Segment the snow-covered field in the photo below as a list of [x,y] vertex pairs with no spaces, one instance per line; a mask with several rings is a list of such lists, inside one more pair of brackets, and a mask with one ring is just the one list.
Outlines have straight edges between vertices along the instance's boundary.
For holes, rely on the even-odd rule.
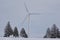
[[53,39],[49,38],[10,38],[0,37],[0,40],[60,40],[59,38],[54,38],[56,39],[51,38]]

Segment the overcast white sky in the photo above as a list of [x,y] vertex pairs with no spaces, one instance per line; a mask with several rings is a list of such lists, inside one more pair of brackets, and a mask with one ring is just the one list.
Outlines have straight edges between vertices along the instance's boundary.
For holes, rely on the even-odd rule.
[[[46,31],[47,28],[53,26],[51,25],[56,24],[59,29],[60,29],[60,0],[0,0],[0,36],[3,36],[4,34],[4,29],[8,21],[10,21],[10,23],[13,29],[14,29],[14,28],[16,25],[20,33],[21,27],[22,29],[21,23],[25,17],[28,13],[27,14],[26,10],[24,6],[24,2],[25,2],[29,11],[29,12],[34,13],[39,13],[42,15],[31,15],[30,18],[30,37],[43,37],[45,35]],[[28,30],[27,27],[28,29],[27,24],[27,19],[24,24],[24,27],[27,33]]]

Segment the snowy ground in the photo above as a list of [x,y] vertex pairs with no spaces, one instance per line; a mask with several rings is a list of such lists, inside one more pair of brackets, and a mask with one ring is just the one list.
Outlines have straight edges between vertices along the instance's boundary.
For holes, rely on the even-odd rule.
[[60,40],[59,38],[52,39],[48,38],[10,38],[0,37],[0,40]]

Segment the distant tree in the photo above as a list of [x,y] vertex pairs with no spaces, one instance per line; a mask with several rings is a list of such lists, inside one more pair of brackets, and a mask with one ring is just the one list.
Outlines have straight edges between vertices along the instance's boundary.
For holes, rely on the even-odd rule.
[[52,29],[51,27],[51,31],[48,27],[45,37],[44,35],[44,38],[60,38],[60,32],[56,25],[57,24],[53,24]]
[[13,34],[13,31],[11,27],[10,22],[8,22],[8,23],[4,31],[5,31],[4,37],[8,37]]
[[57,29],[57,38],[60,38],[60,32],[58,28]]
[[13,36],[15,37],[19,37],[18,31],[16,26],[14,29]]
[[59,30],[56,25],[57,24],[53,24],[51,31],[51,38],[57,38],[59,34]]
[[20,34],[21,37],[28,38],[28,35],[26,33],[24,28],[22,28]]
[[57,38],[60,38],[60,30],[57,34]]
[[46,34],[44,37],[45,38],[47,38]]
[[50,38],[51,36],[50,29],[48,28],[45,36],[43,37],[46,38]]

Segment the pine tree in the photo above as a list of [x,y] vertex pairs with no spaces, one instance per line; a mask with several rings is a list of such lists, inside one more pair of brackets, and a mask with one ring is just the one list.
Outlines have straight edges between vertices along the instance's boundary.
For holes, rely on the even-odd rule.
[[57,38],[57,36],[59,32],[59,31],[56,25],[54,23],[51,30],[51,38]]
[[28,38],[28,35],[26,33],[24,28],[23,27],[20,33],[20,36],[26,38]]
[[60,32],[58,28],[57,31],[57,38],[60,38]]
[[50,29],[48,28],[45,36],[43,37],[46,38],[50,38],[51,36]]
[[14,29],[13,36],[15,37],[19,37],[18,31],[16,26]]
[[60,38],[60,32],[58,28],[57,28],[56,32],[57,30],[57,38]]
[[4,37],[8,37],[13,34],[13,31],[10,25],[10,22],[8,22],[8,23],[4,31],[5,31]]
[[60,32],[56,25],[57,24],[53,24],[52,29],[51,27],[51,31],[48,27],[45,37],[44,35],[44,38],[60,38]]

